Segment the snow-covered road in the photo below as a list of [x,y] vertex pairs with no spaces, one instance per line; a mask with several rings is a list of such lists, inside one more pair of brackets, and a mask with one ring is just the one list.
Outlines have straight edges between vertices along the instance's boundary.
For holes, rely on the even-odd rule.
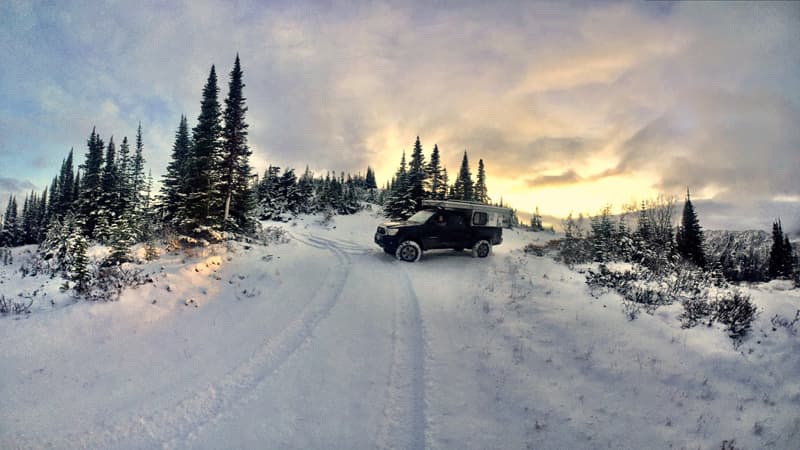
[[[489,259],[474,259],[462,252],[427,253],[418,264],[399,263],[371,243],[376,218],[362,214],[336,219],[335,226],[321,226],[310,218],[285,227],[291,238],[289,243],[265,247],[237,245],[185,254],[167,254],[148,266],[155,282],[127,291],[119,302],[64,304],[39,309],[25,320],[0,319],[0,448],[283,448],[410,449],[433,448],[717,448],[734,439],[737,447],[795,448],[800,439],[800,343],[787,330],[763,331],[770,318],[759,319],[760,334],[735,350],[726,335],[716,328],[683,330],[677,322],[678,304],[628,322],[612,294],[596,299],[588,295],[582,275],[545,258],[528,257],[519,250],[526,241],[548,237],[511,230]],[[754,291],[754,298],[774,312],[792,315],[798,302],[797,291]]]

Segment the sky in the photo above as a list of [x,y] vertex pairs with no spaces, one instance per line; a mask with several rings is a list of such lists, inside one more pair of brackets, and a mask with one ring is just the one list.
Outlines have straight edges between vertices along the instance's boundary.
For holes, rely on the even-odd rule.
[[396,169],[403,149],[409,153],[419,135],[427,157],[436,143],[451,175],[456,173],[466,150],[475,175],[478,159],[485,160],[490,196],[527,212],[537,207],[545,215],[559,217],[652,198],[661,193],[682,200],[688,187],[704,228],[766,229],[780,216],[785,230],[800,232],[800,3],[692,2],[496,2],[474,1],[365,2],[170,1],[48,2],[0,0],[0,205],[10,193],[44,189],[72,147],[82,160],[93,125],[105,140],[134,136],[139,121],[143,127],[146,158],[156,180],[164,173],[181,113],[196,121],[202,88],[212,64],[216,65],[223,97],[237,52],[244,71],[253,165],[262,173],[268,164],[302,169],[363,172],[371,165],[381,186]]

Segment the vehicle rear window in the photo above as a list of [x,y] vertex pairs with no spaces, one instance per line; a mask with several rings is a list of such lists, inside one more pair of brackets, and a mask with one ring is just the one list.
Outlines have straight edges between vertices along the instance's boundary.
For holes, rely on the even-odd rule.
[[479,226],[486,225],[488,222],[488,217],[487,213],[481,212],[474,212],[473,217],[473,225],[477,225]]

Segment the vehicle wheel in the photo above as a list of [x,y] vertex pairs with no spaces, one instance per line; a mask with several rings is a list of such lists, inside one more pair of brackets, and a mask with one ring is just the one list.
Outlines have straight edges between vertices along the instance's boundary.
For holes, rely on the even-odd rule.
[[398,247],[396,251],[396,257],[400,260],[407,262],[415,262],[419,260],[421,256],[422,251],[419,245],[416,242],[408,240],[401,243]]
[[481,240],[476,243],[472,248],[472,257],[484,258],[488,256],[491,252],[491,247],[492,247],[490,242],[486,240]]

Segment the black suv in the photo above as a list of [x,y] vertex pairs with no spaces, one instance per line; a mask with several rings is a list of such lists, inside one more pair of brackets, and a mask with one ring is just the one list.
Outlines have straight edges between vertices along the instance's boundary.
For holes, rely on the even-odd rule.
[[473,202],[424,200],[422,209],[405,221],[384,223],[379,226],[373,240],[388,253],[403,261],[414,262],[418,261],[424,251],[435,249],[453,249],[459,251],[470,248],[474,257],[487,257],[491,252],[492,246],[502,244],[502,227],[509,224],[511,210]]

